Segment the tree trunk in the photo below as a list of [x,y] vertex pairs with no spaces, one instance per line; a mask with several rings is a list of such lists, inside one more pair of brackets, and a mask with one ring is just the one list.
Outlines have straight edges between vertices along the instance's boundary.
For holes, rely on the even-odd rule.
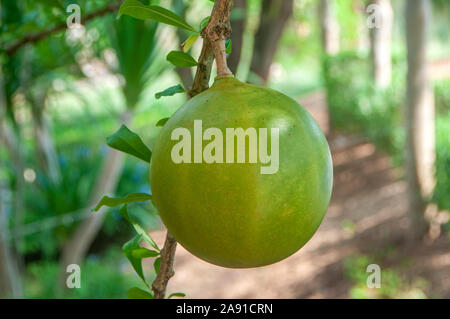
[[0,298],[21,298],[22,294],[21,279],[17,263],[9,244],[9,232],[7,219],[5,210],[6,204],[6,185],[0,182]]
[[408,185],[409,211],[413,227],[411,234],[413,238],[419,238],[423,236],[427,228],[424,213],[435,184],[434,173],[435,150],[434,115],[434,106],[433,95],[428,78],[428,68],[426,50],[427,30],[431,15],[430,4],[428,0],[409,0],[406,6],[406,34],[408,58],[407,91],[405,114],[406,126],[406,174]]
[[292,14],[293,10],[293,0],[286,0],[282,1],[274,0],[263,0],[262,5],[260,24],[255,36],[253,53],[250,70],[254,74],[260,77],[265,83],[268,80],[270,68],[278,46],[279,41],[287,21]]
[[[5,195],[8,188],[0,181],[0,298],[5,297],[22,298],[22,292],[21,276],[20,272],[18,259],[13,255],[12,248],[9,244],[9,235],[8,220],[5,213],[6,201]],[[4,89],[3,74],[0,66],[0,146],[2,141],[3,143],[10,154],[11,160],[15,162],[16,174],[19,173],[18,177],[21,181],[22,171],[17,167],[22,167],[21,162],[21,158],[15,154],[15,150],[12,145],[9,137],[14,133],[9,131],[6,122],[5,113],[6,115],[6,98]],[[17,194],[16,192],[15,203],[17,203]],[[22,207],[16,207],[16,209],[20,209]]]
[[[65,245],[62,252],[59,286],[59,291],[62,292],[65,288],[66,269],[69,264],[76,264],[80,265],[83,261],[91,245],[102,226],[107,209],[104,207],[92,214],[79,225],[70,239]],[[104,195],[114,193],[118,183],[123,166],[124,160],[124,153],[111,149],[108,154],[104,159],[101,170],[89,200],[87,210],[89,210],[97,204]],[[120,124],[127,124],[131,122],[132,116],[130,111],[126,111],[123,115]]]
[[325,53],[329,55],[334,55],[338,53],[340,45],[339,42],[339,25],[336,19],[334,11],[334,5],[333,0],[320,0],[319,9],[319,16],[321,29],[321,33],[322,43]]
[[242,49],[244,32],[245,28],[247,12],[247,7],[246,0],[235,0],[233,10],[232,12],[235,12],[239,15],[235,18],[231,19],[231,24],[232,32],[231,36],[232,46],[232,51],[228,57],[227,62],[230,69],[232,73],[236,75],[237,69],[240,61]]
[[388,87],[391,83],[391,63],[391,45],[393,21],[393,12],[390,0],[372,0],[371,5],[374,5],[375,13],[375,18],[377,20],[370,30],[371,55],[373,75],[375,85],[382,88]]
[[60,182],[61,176],[60,167],[58,161],[57,154],[53,140],[53,139],[49,131],[49,126],[47,120],[44,115],[44,109],[45,97],[37,98],[30,95],[28,97],[31,107],[31,111],[33,123],[33,129],[34,133],[33,135],[37,162],[40,168],[52,182],[56,184]]

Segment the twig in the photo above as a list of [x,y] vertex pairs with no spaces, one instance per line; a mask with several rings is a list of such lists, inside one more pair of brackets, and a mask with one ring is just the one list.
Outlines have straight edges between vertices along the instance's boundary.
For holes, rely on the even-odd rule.
[[157,276],[152,285],[152,289],[154,294],[154,299],[164,299],[167,285],[169,280],[174,274],[173,265],[176,249],[177,243],[174,237],[168,232],[167,233],[165,241],[164,246],[160,253],[161,257],[161,262],[159,271]]
[[217,68],[217,76],[224,76],[233,75],[227,65],[225,46],[225,40],[228,39],[231,33],[231,25],[229,20],[230,14],[233,4],[233,0],[217,0],[214,5],[210,20],[207,26],[202,31],[202,36],[210,42],[215,56]]
[[198,63],[193,85],[189,93],[189,97],[193,97],[198,94],[208,89],[211,72],[212,64],[214,59],[214,55],[210,44],[208,40],[204,39],[202,48]]
[[[218,76],[224,76],[232,74],[227,65],[225,50],[225,41],[231,33],[231,26],[229,20],[233,0],[216,0],[212,12],[210,21],[206,27],[202,30],[203,44],[197,67],[193,85],[188,95],[192,97],[208,89],[211,72],[212,63],[215,57],[218,70]],[[161,262],[159,271],[152,285],[153,294],[155,299],[164,299],[167,286],[169,280],[174,274],[173,265],[177,243],[174,237],[168,231],[167,233],[163,249],[161,251]]]
[[[42,40],[53,34],[63,30],[68,27],[65,21],[63,24],[57,25],[50,28],[46,30],[36,33],[32,33],[25,36],[6,48],[5,52],[9,55],[13,55],[23,46],[29,43],[34,43]],[[105,7],[97,11],[88,14],[81,18],[81,23],[83,24],[95,18],[117,10],[123,2],[125,0],[120,0],[120,1],[106,5]]]

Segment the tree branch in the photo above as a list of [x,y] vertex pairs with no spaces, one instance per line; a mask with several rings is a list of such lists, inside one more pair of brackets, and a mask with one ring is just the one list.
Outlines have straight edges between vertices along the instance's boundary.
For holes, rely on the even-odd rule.
[[211,72],[212,65],[214,58],[212,48],[208,40],[204,39],[202,48],[198,63],[193,85],[189,93],[189,97],[193,97],[198,94],[208,89]]
[[174,274],[173,265],[176,249],[177,243],[174,237],[168,232],[167,233],[165,241],[164,246],[160,253],[161,258],[161,262],[159,271],[156,278],[152,284],[152,288],[154,295],[154,299],[164,299],[166,292],[166,288],[169,280]]
[[[46,30],[36,33],[32,33],[25,36],[6,48],[5,52],[9,55],[13,55],[23,46],[29,43],[34,43],[42,40],[53,34],[63,30],[68,27],[65,21],[64,23],[52,27]],[[119,2],[110,3],[103,8],[97,11],[88,14],[81,18],[81,23],[83,24],[97,17],[102,16],[108,13],[116,11],[124,1],[124,0],[117,1]]]
[[[229,20],[233,0],[216,0],[212,12],[210,21],[206,27],[202,30],[203,44],[197,67],[193,85],[191,89],[188,93],[189,99],[209,88],[209,83],[211,72],[212,63],[215,56],[218,69],[218,76],[233,75],[228,68],[226,60],[225,47],[225,41],[231,33],[231,26]],[[167,285],[169,280],[174,274],[173,265],[177,243],[174,237],[168,231],[167,233],[163,249],[161,251],[161,262],[159,271],[152,285],[153,294],[155,299],[162,299],[165,297]]]
[[209,41],[212,47],[216,61],[217,69],[217,75],[222,76],[233,75],[227,65],[225,47],[225,40],[228,39],[231,33],[231,25],[229,19],[233,4],[233,0],[217,0],[214,5],[210,20],[207,26],[202,31],[202,36]]

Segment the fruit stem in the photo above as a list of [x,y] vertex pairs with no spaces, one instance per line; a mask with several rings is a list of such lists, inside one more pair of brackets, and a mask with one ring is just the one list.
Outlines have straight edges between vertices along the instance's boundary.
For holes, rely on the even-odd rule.
[[217,76],[225,76],[232,75],[232,73],[228,67],[226,57],[225,40],[228,39],[231,33],[231,25],[229,20],[231,11],[233,4],[233,0],[216,0],[214,5],[209,23],[202,31],[203,38],[210,42],[215,57],[217,68]]
[[[206,27],[202,30],[202,36],[204,40],[201,54],[200,55],[193,85],[188,93],[188,97],[190,98],[208,89],[213,59],[215,56],[217,67],[217,76],[230,76],[232,74],[227,65],[225,47],[225,40],[231,35],[231,26],[229,19],[232,6],[232,0],[216,0],[212,12],[210,21]],[[163,299],[166,293],[166,289],[169,279],[174,275],[173,266],[177,242],[171,234],[167,232],[163,249],[161,251],[161,260],[160,269],[152,285],[155,299]]]

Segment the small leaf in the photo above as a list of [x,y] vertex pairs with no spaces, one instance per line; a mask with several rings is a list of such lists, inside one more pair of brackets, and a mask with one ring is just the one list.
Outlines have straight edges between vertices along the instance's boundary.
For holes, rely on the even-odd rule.
[[159,256],[154,262],[154,269],[156,274],[160,273],[159,272],[161,262],[161,258]]
[[190,35],[181,45],[181,47],[182,51],[186,53],[187,52],[190,50],[195,43],[199,37],[199,35]]
[[144,5],[137,0],[126,0],[119,9],[118,14],[119,18],[123,13],[129,15],[137,19],[146,20],[152,20],[188,30],[188,31],[197,32],[197,31],[178,15],[162,7],[154,5],[149,5],[151,6]]
[[170,118],[162,118],[164,119],[160,119],[156,124],[156,126],[164,126],[165,124]]
[[153,299],[153,295],[150,293],[139,288],[135,287],[130,289],[127,291],[127,297],[130,299]]
[[139,259],[155,257],[159,255],[159,252],[145,248],[137,248],[132,251],[132,256]]
[[210,20],[210,16],[206,17],[200,22],[199,31],[200,32],[202,31],[204,27],[208,24]]
[[225,43],[226,48],[225,52],[226,50],[226,54],[230,54],[232,51],[232,43],[231,39],[227,39]]
[[139,244],[142,239],[142,235],[136,235],[135,237],[123,245],[122,250],[123,253],[127,258],[130,262],[133,268],[138,275],[143,281],[146,285],[147,285],[143,271],[142,264],[142,259],[134,257],[132,254],[132,251],[138,248],[140,248]]
[[157,245],[154,241],[140,225],[129,216],[128,211],[126,203],[119,211],[120,216],[121,216],[131,224],[135,230],[137,234],[141,235],[143,240],[153,247],[158,251],[160,251],[159,247]]
[[196,60],[193,57],[186,53],[179,51],[171,51],[167,56],[166,58],[169,62],[178,67],[192,67],[197,65],[198,64]]
[[123,124],[119,129],[119,130],[107,138],[107,143],[110,147],[134,156],[146,162],[150,162],[151,156],[151,152],[138,135],[130,130]]
[[177,293],[173,293],[168,296],[167,298],[169,299],[173,297],[185,297],[186,295],[184,293],[178,292]]
[[162,97],[163,96],[172,96],[175,94],[180,93],[184,93],[185,91],[186,90],[182,87],[183,86],[179,84],[168,88],[163,91],[159,92],[155,94],[155,98],[158,99]]
[[124,197],[118,198],[113,198],[108,196],[104,196],[93,210],[94,211],[98,211],[102,206],[115,207],[126,203],[144,201],[151,200],[151,195],[144,193],[131,193]]

